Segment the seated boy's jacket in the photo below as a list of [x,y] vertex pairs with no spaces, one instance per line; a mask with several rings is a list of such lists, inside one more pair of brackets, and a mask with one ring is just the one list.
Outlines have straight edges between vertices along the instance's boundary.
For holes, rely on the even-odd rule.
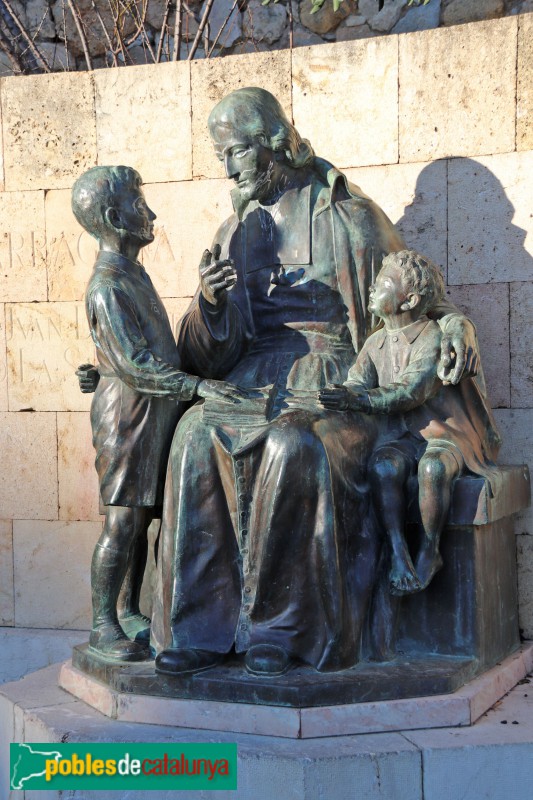
[[456,386],[445,386],[436,374],[440,357],[442,332],[438,323],[424,316],[406,327],[394,330],[380,329],[368,338],[350,371],[345,385],[355,390],[359,387],[366,389],[371,413],[387,414],[383,432],[384,438],[396,438],[409,434],[427,441],[439,439],[458,447],[470,471],[488,478],[494,489],[498,473],[493,464],[501,443],[492,412],[486,398],[482,378],[465,378]]

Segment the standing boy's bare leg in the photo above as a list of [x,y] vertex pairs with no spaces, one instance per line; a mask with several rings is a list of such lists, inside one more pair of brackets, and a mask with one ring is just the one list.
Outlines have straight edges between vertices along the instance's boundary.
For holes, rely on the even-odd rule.
[[94,550],[91,568],[91,579],[93,614],[93,626],[89,641],[91,647],[103,654],[116,659],[127,660],[141,660],[149,656],[149,651],[147,647],[129,639],[120,626],[117,614],[117,603],[120,590],[127,570],[131,544],[146,524],[146,509],[109,506],[106,515],[106,520],[103,532]]
[[149,643],[150,637],[150,618],[141,613],[140,606],[140,595],[147,563],[148,553],[148,530],[152,520],[151,511],[147,508],[145,522],[132,543],[129,552],[127,569],[117,603],[119,622],[122,628],[128,637],[138,642]]

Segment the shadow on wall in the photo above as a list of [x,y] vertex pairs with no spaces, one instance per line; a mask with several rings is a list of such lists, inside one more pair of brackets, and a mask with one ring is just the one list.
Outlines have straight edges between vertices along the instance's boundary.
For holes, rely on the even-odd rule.
[[[512,223],[517,213],[501,182],[483,163],[466,158],[447,159],[447,201],[435,215],[426,210],[435,194],[435,186],[442,185],[442,171],[446,161],[436,161],[424,168],[418,176],[413,202],[404,208],[403,216],[395,223],[411,247],[427,246],[431,239],[431,226],[435,237],[447,236],[447,264],[439,262],[447,277],[447,296],[476,323],[489,394],[493,407],[510,407],[510,315],[509,282],[531,280],[533,273],[533,256],[524,248],[528,231]],[[506,174],[505,178],[511,186],[516,180],[526,185],[526,176]],[[428,256],[435,257],[429,248]],[[436,245],[431,249],[442,250]]]
[[405,208],[402,217],[395,223],[409,243],[426,229],[419,224],[419,209],[441,172],[443,163],[448,160],[448,176],[447,180],[448,202],[447,227],[448,235],[448,251],[447,278],[450,285],[464,285],[484,283],[530,280],[533,274],[533,257],[523,248],[528,231],[513,224],[515,208],[509,199],[501,182],[484,164],[467,158],[455,158],[433,162],[423,169],[418,177],[413,202]]

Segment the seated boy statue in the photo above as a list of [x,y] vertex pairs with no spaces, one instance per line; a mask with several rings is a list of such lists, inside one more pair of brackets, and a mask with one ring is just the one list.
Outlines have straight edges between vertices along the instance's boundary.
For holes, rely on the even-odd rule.
[[[482,378],[465,378],[457,385],[444,385],[437,375],[442,333],[437,323],[425,315],[444,295],[444,283],[438,267],[412,250],[387,255],[370,293],[369,311],[383,320],[384,326],[367,339],[344,385],[327,387],[319,392],[319,400],[326,409],[349,410],[384,415],[381,433],[369,462],[369,480],[376,513],[390,544],[390,592],[398,596],[424,590],[442,565],[439,543],[449,510],[453,481],[466,470],[490,479],[496,475],[494,464],[500,441],[484,392]],[[407,503],[406,481],[418,469],[419,505],[423,532],[421,545],[413,563],[404,535]]]
[[[161,505],[163,482],[170,443],[180,412],[179,402],[199,396],[235,403],[244,395],[239,389],[225,382],[201,379],[182,371],[176,345],[165,309],[149,277],[137,259],[141,249],[153,241],[154,214],[146,204],[140,175],[128,166],[106,167],[91,168],[77,180],[72,191],[72,208],[77,221],[99,242],[99,251],[86,293],[86,308],[90,331],[97,351],[99,379],[91,406],[91,420],[101,501],[105,508],[105,522],[103,532],[95,548],[91,569],[93,624],[89,642],[91,648],[109,658],[128,661],[140,660],[149,656],[147,644],[129,639],[118,621],[117,601],[126,573],[139,566],[131,563],[144,551],[138,545],[140,537],[144,539],[155,508]],[[138,621],[146,628],[146,618]]]

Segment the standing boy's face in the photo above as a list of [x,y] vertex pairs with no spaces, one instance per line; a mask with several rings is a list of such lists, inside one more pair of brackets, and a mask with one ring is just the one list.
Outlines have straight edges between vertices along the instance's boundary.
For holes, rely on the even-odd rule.
[[368,310],[378,317],[385,318],[393,314],[397,314],[401,313],[401,306],[407,299],[407,294],[402,287],[400,268],[393,264],[389,264],[382,268],[377,277],[375,282],[370,288]]
[[154,240],[154,221],[156,217],[155,213],[148,207],[143,193],[141,189],[136,187],[128,187],[121,192],[119,201],[115,207],[119,221],[119,226],[124,230],[128,232],[133,240],[142,247],[147,245]]

